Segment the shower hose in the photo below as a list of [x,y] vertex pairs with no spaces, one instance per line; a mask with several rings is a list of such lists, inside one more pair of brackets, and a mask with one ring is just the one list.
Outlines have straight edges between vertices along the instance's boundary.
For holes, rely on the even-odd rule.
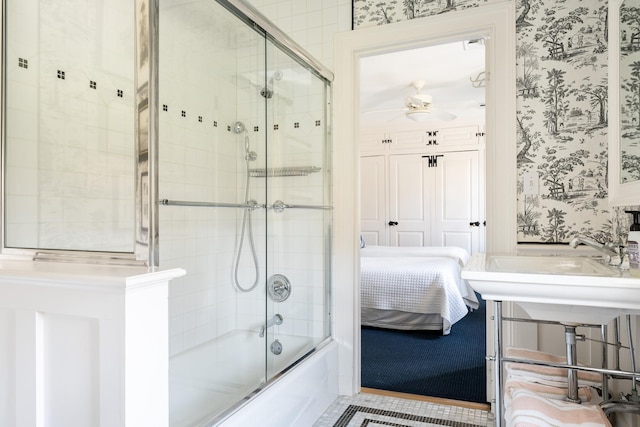
[[[234,265],[234,283],[236,288],[242,292],[249,292],[255,289],[259,281],[259,274],[258,263],[252,231],[252,225],[251,212],[254,208],[252,205],[256,203],[248,200],[250,180],[249,163],[252,158],[249,148],[249,139],[245,131],[245,153],[246,175],[246,180],[244,200],[247,205],[243,210],[242,225],[237,253]],[[255,279],[253,283],[250,287],[243,287],[240,283],[238,276],[239,266],[244,244],[245,236],[246,236],[250,247],[255,274]]]

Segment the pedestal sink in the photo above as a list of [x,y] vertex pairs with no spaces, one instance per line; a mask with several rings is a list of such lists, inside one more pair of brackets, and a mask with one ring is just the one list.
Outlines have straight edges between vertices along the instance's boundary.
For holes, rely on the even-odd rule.
[[604,324],[621,315],[630,314],[640,314],[640,279],[631,277],[615,268],[607,266],[595,259],[586,257],[558,256],[525,256],[475,253],[462,270],[462,278],[468,280],[473,289],[480,293],[484,299],[488,300],[517,302],[532,318],[572,323]]

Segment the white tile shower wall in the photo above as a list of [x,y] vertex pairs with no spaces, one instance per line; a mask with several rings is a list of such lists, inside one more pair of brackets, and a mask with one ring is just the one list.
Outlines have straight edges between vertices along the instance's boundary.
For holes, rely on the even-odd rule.
[[[227,126],[235,120],[235,83],[236,67],[234,41],[229,37],[237,31],[203,2],[197,5],[175,7],[169,2],[162,2],[160,14],[161,39],[160,52],[160,198],[185,201],[236,203],[237,136],[228,131]],[[236,213],[234,209],[193,207],[188,208],[163,206],[160,212],[160,262],[163,267],[179,266],[185,268],[187,275],[173,283],[170,289],[170,355],[176,354],[235,329],[235,306],[236,296],[231,283],[232,251],[236,243]]]
[[270,272],[284,274],[290,279],[292,286],[292,295],[287,301],[274,304],[274,310],[284,315],[286,320],[279,328],[278,332],[291,335],[317,337],[321,337],[323,331],[322,326],[324,301],[323,250],[323,242],[321,232],[323,224],[321,211],[284,211],[272,226],[271,246],[275,255],[271,258]]
[[[201,9],[194,15],[182,8],[169,7],[161,10],[161,102],[160,130],[160,197],[179,200],[214,201],[244,203],[244,138],[227,131],[227,126],[240,119],[247,127],[251,149],[259,155],[251,167],[264,167],[267,151],[264,140],[267,132],[269,160],[276,160],[272,166],[323,166],[324,154],[322,148],[324,106],[310,99],[322,94],[321,84],[309,89],[311,79],[307,76],[302,92],[296,87],[306,72],[294,71],[300,67],[288,58],[265,73],[263,69],[265,59],[253,30],[233,28],[215,16],[205,16]],[[179,266],[187,269],[187,276],[172,283],[170,299],[171,355],[235,329],[259,330],[265,316],[264,284],[267,272],[286,274],[295,285],[291,300],[270,308],[282,313],[286,320],[279,331],[308,336],[322,337],[324,308],[324,239],[322,211],[291,210],[279,215],[269,211],[269,233],[265,228],[265,213],[259,209],[253,212],[253,232],[259,259],[261,280],[257,289],[250,293],[237,292],[232,285],[232,266],[241,225],[242,211],[230,209],[182,208],[162,207],[161,212],[161,266]],[[269,178],[269,200],[265,200],[264,178],[251,178],[251,198],[271,205],[277,198],[292,204],[323,204],[322,174],[313,174],[307,177]],[[274,83],[274,97],[267,101],[271,119],[266,130],[264,122],[265,99],[258,94],[275,69],[283,71],[283,79]],[[246,241],[240,279],[244,286],[252,284],[253,274]],[[233,39],[215,33],[220,27],[237,36]],[[267,247],[269,266],[262,265]],[[219,118],[217,129],[211,125],[212,118]],[[277,123],[283,132],[271,131]]]
[[7,52],[7,136],[9,144],[7,151],[7,207],[8,246],[125,251],[132,251],[133,218],[133,19],[128,1],[90,2],[79,5],[73,2],[59,2],[47,0],[8,1]]
[[[299,72],[296,66],[281,64],[277,68],[283,72],[283,79],[274,86],[273,108],[270,115],[272,123],[279,125],[279,129],[269,133],[269,154],[270,164],[275,167],[301,167],[314,166],[322,168],[322,172],[308,175],[271,178],[268,185],[269,205],[278,199],[292,205],[323,205],[323,175],[325,171],[323,144],[324,138],[324,111],[322,107],[322,93],[317,91],[310,76]],[[281,313],[285,319],[284,323],[276,328],[277,333],[322,338],[324,313],[324,212],[319,210],[286,209],[281,214],[270,210],[268,230],[270,254],[267,258],[269,274],[283,274],[289,278],[292,284],[292,295],[287,301],[280,303],[269,303],[271,313]]]
[[[250,0],[251,4],[317,59],[330,68],[334,66],[333,38],[335,33],[350,30],[352,25],[352,0],[331,0],[319,2],[315,0]],[[312,288],[293,293],[292,300],[283,304],[294,304],[301,300],[296,312],[303,319],[310,319],[312,337],[322,336],[324,329],[321,319],[323,318],[325,293],[322,283],[315,283],[323,280],[324,266],[320,251],[309,251],[308,258],[314,260],[314,269],[302,268],[311,278],[309,282],[315,284]],[[312,139],[307,136],[290,138],[287,134],[289,142],[281,153],[283,164],[300,164],[309,160],[309,154],[303,150],[287,150],[293,145],[303,145]],[[307,123],[309,117],[325,117],[320,111],[309,110],[299,104],[314,98],[310,93],[308,98],[301,97],[295,100],[295,106],[280,115],[291,122]],[[305,195],[315,194],[310,184],[302,180],[288,178],[282,183],[294,200],[304,200]],[[306,223],[301,218],[296,222],[288,221],[293,230],[318,230],[319,236],[309,236],[310,241],[317,239],[323,243],[325,236],[321,233],[322,228],[321,224]],[[314,153],[312,158],[321,159],[320,144],[311,147]],[[292,248],[290,255],[303,253],[292,243],[288,246],[281,242],[281,246]],[[301,315],[310,300],[312,306],[306,317]],[[312,293],[312,299],[306,299],[304,293]],[[280,328],[288,328],[292,325],[283,324]],[[314,217],[314,221],[321,223],[319,217]],[[271,186],[270,194],[277,190]],[[317,243],[317,248],[323,248],[322,244]],[[295,323],[301,326],[304,321]],[[270,144],[270,151],[275,148]]]
[[315,58],[330,68],[333,68],[333,38],[335,33],[350,30],[352,25],[351,21],[352,13],[352,0],[325,0],[321,1],[313,0],[250,0],[249,2],[271,21],[310,53]]

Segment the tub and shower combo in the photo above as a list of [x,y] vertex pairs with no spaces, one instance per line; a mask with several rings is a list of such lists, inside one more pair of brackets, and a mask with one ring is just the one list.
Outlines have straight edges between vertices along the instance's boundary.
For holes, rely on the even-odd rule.
[[[16,230],[5,238],[13,248],[43,248],[51,258],[72,252],[114,264],[142,262],[162,268],[183,268],[188,274],[171,282],[169,289],[169,409],[171,426],[214,425],[245,418],[251,405],[275,401],[289,420],[312,400],[325,405],[335,387],[334,356],[322,360],[319,355],[331,346],[330,325],[331,168],[329,131],[331,74],[244,1],[208,0],[136,0],[134,8],[129,0],[89,1],[79,7],[74,1],[4,0],[7,86],[7,120],[25,120],[25,97],[18,92],[29,84],[47,88],[31,94],[40,120],[37,146],[41,181],[36,199],[57,204],[54,186],[67,185],[67,195],[77,203],[39,211],[52,216],[38,225],[38,238],[33,240],[21,225],[26,219],[9,208],[4,219]],[[10,134],[6,141],[9,170],[23,160],[25,141]],[[20,174],[7,178],[7,207],[23,206],[25,200],[15,184],[22,181]],[[322,397],[298,398],[277,390],[279,383],[296,382],[296,371],[302,378],[290,392],[324,389]],[[65,140],[62,158],[53,144]],[[110,226],[106,232],[96,230],[96,223]],[[80,184],[79,176],[92,178]]]
[[159,99],[163,109],[159,114],[160,265],[182,266],[190,274],[172,283],[170,299],[171,317],[170,405],[172,425],[191,425],[226,416],[243,401],[315,349],[329,337],[329,257],[331,212],[329,186],[328,102],[330,74],[324,75],[296,54],[295,46],[284,45],[261,27],[252,26],[257,16],[250,17],[231,5],[205,1],[176,6],[160,0],[159,21]]

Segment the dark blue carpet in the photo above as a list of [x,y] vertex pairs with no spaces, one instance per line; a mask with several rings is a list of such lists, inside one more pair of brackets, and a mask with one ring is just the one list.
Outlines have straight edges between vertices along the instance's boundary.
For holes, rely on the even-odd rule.
[[454,324],[449,335],[445,336],[435,331],[404,331],[362,327],[361,332],[362,363],[361,382],[363,387],[473,402],[486,403],[485,342],[485,326],[486,304],[478,295],[481,304],[479,309],[466,315],[462,320]]

